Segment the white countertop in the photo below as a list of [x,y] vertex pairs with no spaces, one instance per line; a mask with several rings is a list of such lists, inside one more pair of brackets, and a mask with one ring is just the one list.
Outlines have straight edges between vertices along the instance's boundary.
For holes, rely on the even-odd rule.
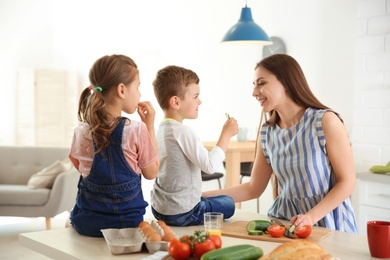
[[378,182],[386,184],[390,184],[390,174],[383,174],[368,172],[362,172],[356,174],[357,179],[368,181]]
[[[67,228],[19,234],[19,243],[23,246],[54,259],[92,259],[96,260],[103,259],[141,259],[149,255],[147,252],[118,255],[112,255],[104,239],[105,238],[96,238],[79,235],[74,229]],[[375,259],[370,256],[366,237],[334,231],[328,236],[319,242],[322,247],[334,256],[340,259]],[[240,244],[250,244],[261,247],[265,255],[281,244],[279,243],[244,239],[222,236],[223,247]],[[236,214],[231,219],[225,222],[232,222],[242,220],[267,219],[267,216],[251,212],[240,210],[236,210]],[[191,234],[196,230],[204,229],[202,226],[194,226],[190,227],[173,227],[174,232],[179,236]]]

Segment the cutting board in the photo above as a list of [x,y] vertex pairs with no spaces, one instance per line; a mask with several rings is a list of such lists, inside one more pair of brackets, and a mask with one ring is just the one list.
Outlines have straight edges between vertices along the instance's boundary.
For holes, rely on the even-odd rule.
[[[294,240],[294,239],[283,236],[278,238],[273,237],[269,234],[265,234],[256,236],[248,235],[246,230],[246,226],[249,221],[237,221],[228,224],[224,224],[222,231],[222,235],[225,236],[240,238],[246,239],[266,241],[273,242],[278,242],[282,243]],[[333,231],[325,228],[317,227],[313,227],[312,231],[309,237],[304,239],[311,240],[317,242],[323,239],[332,233]],[[297,239],[302,239],[300,238],[294,238]]]

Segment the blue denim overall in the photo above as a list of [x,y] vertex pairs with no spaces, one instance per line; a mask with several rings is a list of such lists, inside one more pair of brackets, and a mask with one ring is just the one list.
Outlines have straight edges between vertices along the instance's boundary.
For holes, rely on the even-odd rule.
[[[101,229],[112,228],[122,228],[137,227],[142,220],[148,203],[144,199],[141,187],[141,176],[134,172],[127,162],[122,149],[122,137],[123,129],[127,119],[125,118],[120,118],[119,122],[111,135],[109,140],[110,144],[99,153],[95,154],[93,160],[89,175],[85,178],[80,177],[78,185],[78,192],[75,205],[70,215],[71,223],[78,233],[89,236],[98,237],[102,237]],[[94,147],[96,152],[96,145]]]

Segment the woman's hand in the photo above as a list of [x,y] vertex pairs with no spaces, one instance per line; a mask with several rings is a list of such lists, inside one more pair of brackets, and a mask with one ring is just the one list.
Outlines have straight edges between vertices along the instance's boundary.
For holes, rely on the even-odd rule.
[[309,216],[311,215],[305,214],[301,214],[294,216],[290,221],[291,225],[296,225],[294,226],[298,227],[306,225],[310,225],[313,226],[315,224],[314,220]]
[[138,105],[138,109],[137,111],[141,119],[146,125],[149,129],[150,127],[154,129],[154,125],[155,111],[152,105],[149,101],[143,101],[145,102],[140,102]]

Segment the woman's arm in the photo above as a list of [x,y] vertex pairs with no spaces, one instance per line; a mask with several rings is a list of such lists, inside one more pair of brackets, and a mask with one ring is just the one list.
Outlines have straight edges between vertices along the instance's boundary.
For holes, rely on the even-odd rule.
[[324,199],[313,208],[305,214],[298,215],[293,217],[290,222],[296,226],[309,225],[313,225],[338,206],[351,195],[354,189],[356,175],[355,174],[354,163],[352,151],[347,133],[343,124],[337,115],[332,112],[326,112],[322,119],[322,125],[326,141],[326,150],[336,178],[336,183],[335,185],[324,198]]
[[263,193],[267,186],[272,173],[272,169],[270,165],[266,161],[260,144],[258,144],[257,147],[256,155],[251,173],[250,181],[230,188],[203,192],[203,197],[209,197],[221,195],[227,195],[232,197],[235,202],[240,202],[252,199],[257,198]]

